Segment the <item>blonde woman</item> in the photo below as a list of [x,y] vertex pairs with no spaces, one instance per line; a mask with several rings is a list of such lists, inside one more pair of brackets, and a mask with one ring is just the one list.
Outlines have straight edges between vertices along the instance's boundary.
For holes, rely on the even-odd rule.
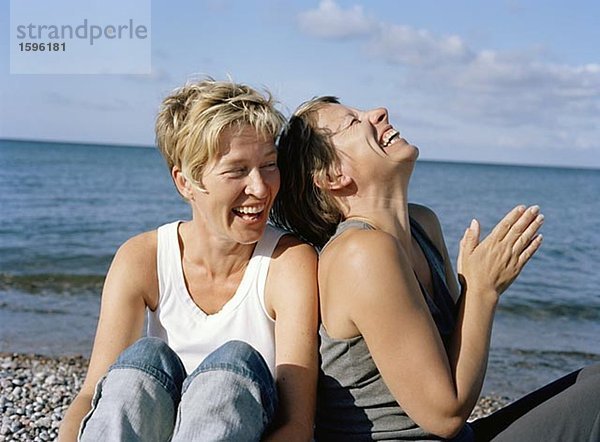
[[[284,121],[271,100],[245,85],[209,80],[185,85],[164,100],[156,124],[157,141],[179,193],[191,206],[192,220],[176,221],[132,238],[120,247],[108,272],[103,292],[99,322],[88,373],[81,391],[68,410],[60,430],[60,440],[90,440],[164,441],[171,440],[311,440],[316,382],[316,328],[317,324],[316,257],[313,248],[267,224],[267,218],[279,188],[280,179],[274,142]],[[145,317],[148,323],[147,337],[141,339]]]

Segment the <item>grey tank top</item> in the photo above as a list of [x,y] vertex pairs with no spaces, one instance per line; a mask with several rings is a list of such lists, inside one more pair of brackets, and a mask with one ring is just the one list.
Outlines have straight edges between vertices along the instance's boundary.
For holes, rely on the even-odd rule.
[[[427,433],[416,424],[401,408],[385,384],[370,354],[365,341],[361,336],[348,339],[334,339],[329,337],[322,324],[319,329],[320,341],[320,367],[315,438],[318,442],[325,441],[367,441],[376,440],[395,441],[440,440],[438,436]],[[434,293],[427,293],[421,284],[421,288],[442,339],[446,345],[456,323],[457,309],[446,283],[442,256],[419,225],[411,219],[411,232],[424,253],[430,267],[433,283]],[[347,220],[340,224],[335,234],[323,248],[348,229],[374,230],[372,226],[361,221]]]

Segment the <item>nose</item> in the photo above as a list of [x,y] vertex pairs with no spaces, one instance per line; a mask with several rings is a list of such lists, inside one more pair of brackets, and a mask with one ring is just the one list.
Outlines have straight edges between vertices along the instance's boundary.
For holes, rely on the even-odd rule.
[[369,111],[368,112],[368,118],[371,123],[375,125],[380,123],[383,122],[387,122],[388,120],[388,113],[387,109],[383,108],[376,108]]
[[246,194],[253,196],[259,199],[262,199],[268,196],[268,187],[260,171],[258,170],[252,170],[248,175],[248,179],[245,191]]

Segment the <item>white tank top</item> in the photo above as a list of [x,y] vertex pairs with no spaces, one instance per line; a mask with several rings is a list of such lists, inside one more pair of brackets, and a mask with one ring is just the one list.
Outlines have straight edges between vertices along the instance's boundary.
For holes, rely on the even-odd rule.
[[268,225],[264,234],[257,244],[240,283],[233,297],[217,313],[208,315],[195,304],[188,291],[184,281],[178,235],[179,221],[158,227],[157,252],[157,268],[159,287],[159,303],[154,311],[148,310],[147,336],[157,337],[165,341],[180,357],[189,375],[211,352],[226,342],[232,340],[240,340],[246,342],[260,352],[272,372],[275,376],[275,356],[274,319],[270,317],[265,308],[265,284],[272,253],[281,237],[285,232]]

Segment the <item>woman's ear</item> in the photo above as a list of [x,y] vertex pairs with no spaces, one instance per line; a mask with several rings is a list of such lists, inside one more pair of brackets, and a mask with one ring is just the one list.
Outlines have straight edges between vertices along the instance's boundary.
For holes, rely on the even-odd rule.
[[173,166],[171,173],[172,178],[180,195],[187,200],[193,200],[194,196],[192,191],[193,185],[186,177],[178,166]]
[[338,170],[332,170],[324,174],[320,174],[320,176],[315,176],[313,179],[315,185],[319,188],[332,191],[339,190],[348,187],[352,182],[352,178],[342,173]]

